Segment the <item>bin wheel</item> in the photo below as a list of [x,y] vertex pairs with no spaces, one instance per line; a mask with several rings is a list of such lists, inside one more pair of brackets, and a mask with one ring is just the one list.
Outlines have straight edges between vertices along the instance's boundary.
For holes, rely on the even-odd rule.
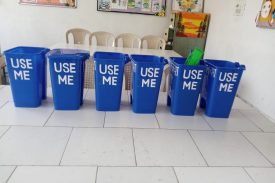
[[134,103],[133,102],[132,99],[132,95],[130,95],[130,104]]

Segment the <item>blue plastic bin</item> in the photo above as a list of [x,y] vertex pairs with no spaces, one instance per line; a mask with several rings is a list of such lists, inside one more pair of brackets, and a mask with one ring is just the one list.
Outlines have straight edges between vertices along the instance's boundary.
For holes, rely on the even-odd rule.
[[50,51],[47,55],[49,59],[50,67],[50,72],[52,85],[52,89],[54,102],[54,106],[56,110],[78,110],[83,103],[84,73],[85,75],[85,62],[90,56],[88,52],[82,50],[62,49],[57,49]]
[[207,116],[211,117],[220,118],[228,118],[230,114],[231,110],[240,81],[244,70],[245,70],[245,66],[240,64],[236,62],[223,61],[215,60],[206,60],[207,70],[207,75],[205,78],[204,84],[201,96],[200,105],[203,108],[205,108],[205,112]]
[[160,88],[164,65],[167,64],[167,60],[162,57],[147,55],[130,55],[132,63],[132,83],[131,98],[132,108],[133,112],[138,113],[155,113],[156,111],[157,104],[159,93]]
[[12,49],[11,49],[4,52],[6,58],[6,62],[8,70],[12,92],[15,106],[18,107],[37,107],[41,105],[42,99],[46,99],[47,91],[46,86],[47,88],[46,79],[47,81],[46,62],[45,54],[50,50],[46,48],[34,47],[17,47]]
[[200,64],[197,66],[191,66],[185,65],[186,58],[178,58],[172,57],[170,64],[170,73],[169,78],[170,82],[170,86],[168,94],[168,101],[167,103],[170,108],[171,113],[175,115],[192,116],[195,114],[196,109],[199,97],[201,90],[206,68],[204,61],[200,61]]
[[121,98],[122,86],[123,82],[124,66],[129,60],[127,55],[121,53],[105,52],[97,52],[94,54],[95,70],[95,77],[96,99],[96,109],[99,111],[120,111]]

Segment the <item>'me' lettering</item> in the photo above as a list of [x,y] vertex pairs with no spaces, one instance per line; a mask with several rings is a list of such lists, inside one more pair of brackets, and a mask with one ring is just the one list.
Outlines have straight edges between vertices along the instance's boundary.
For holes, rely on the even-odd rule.
[[102,84],[104,85],[117,86],[119,71],[119,65],[114,65],[100,64],[99,67],[99,72],[102,76]]
[[233,92],[234,86],[236,84],[238,77],[238,73],[222,72],[221,72],[219,76],[220,85],[219,87],[219,91],[222,92]]
[[160,73],[160,69],[158,68],[147,68],[141,67],[141,71],[140,71],[141,73],[140,74],[142,78],[142,83],[141,81],[142,87],[143,88],[145,87],[150,88],[155,88],[157,83],[157,78],[159,77]]
[[64,84],[65,85],[74,85],[74,75],[72,75],[76,73],[76,63],[56,63],[55,61],[54,66],[54,70],[57,74],[58,72],[58,84],[60,85]]
[[12,68],[17,69],[13,71],[14,73],[14,79],[17,80],[28,80],[32,79],[30,77],[30,70],[34,69],[33,68],[32,61],[31,59],[15,59],[15,60],[12,58],[10,59]]

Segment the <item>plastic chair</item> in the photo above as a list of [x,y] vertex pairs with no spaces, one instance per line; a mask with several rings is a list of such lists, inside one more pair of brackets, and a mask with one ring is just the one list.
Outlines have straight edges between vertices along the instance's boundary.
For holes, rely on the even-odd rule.
[[[141,40],[137,35],[129,33],[123,33],[125,34],[121,34],[116,37],[115,42],[117,48],[119,46],[119,42],[121,39],[122,43],[122,47],[127,48],[135,48],[133,47],[141,48]],[[136,46],[135,44],[136,42]]]
[[89,40],[89,44],[92,45],[92,40],[95,36],[97,46],[107,46],[111,45],[113,48],[115,44],[115,37],[112,33],[101,31],[97,31],[99,32],[94,32],[90,35]]
[[168,63],[166,66],[165,64],[163,71],[164,71],[163,74],[161,84],[160,91],[163,92],[167,92],[169,89],[169,78],[170,70],[170,66]]
[[73,28],[75,29],[71,29],[66,32],[66,43],[69,44],[69,35],[72,34],[74,42],[72,43],[77,44],[85,44],[85,40],[87,36],[90,36],[91,32],[87,30],[79,28]]
[[[133,47],[141,48],[141,40],[137,35],[129,33],[125,33],[117,36],[115,40],[115,46],[118,47],[119,47],[119,42],[122,41],[122,47],[127,48],[135,48]],[[125,76],[125,90],[129,90],[131,89],[131,85],[132,75],[131,77],[132,71],[132,66],[130,61],[129,63],[125,65],[125,72],[124,70]]]
[[141,45],[143,49],[144,47],[144,43],[147,43],[147,49],[160,49],[164,50],[166,45],[166,41],[162,38],[157,36],[150,35],[143,37],[141,40],[142,45]]

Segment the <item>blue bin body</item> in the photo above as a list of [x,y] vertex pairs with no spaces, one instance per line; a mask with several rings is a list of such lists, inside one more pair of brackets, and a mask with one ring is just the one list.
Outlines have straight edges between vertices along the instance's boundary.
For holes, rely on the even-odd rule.
[[99,111],[119,111],[121,102],[121,95],[123,82],[124,66],[128,59],[127,55],[121,53],[103,52],[97,52],[94,54],[95,70],[95,77],[96,99],[96,109]]
[[17,47],[12,49],[11,49],[4,52],[6,58],[6,62],[8,70],[12,92],[15,106],[18,107],[39,107],[43,99],[46,99],[47,93],[47,83],[46,60],[45,55],[50,50],[46,48],[32,47]]
[[200,103],[200,107],[205,108],[205,112],[207,116],[217,118],[228,118],[230,114],[237,90],[244,70],[245,70],[245,66],[240,64],[227,61],[211,60],[206,60],[207,70],[207,75],[204,82],[201,97]]
[[131,98],[132,108],[133,112],[138,113],[155,113],[156,111],[157,104],[159,93],[164,65],[168,62],[162,57],[147,55],[130,55],[132,63],[132,83]]
[[83,103],[83,95],[85,67],[85,61],[90,57],[88,52],[81,50],[60,49],[51,50],[47,55],[49,59],[50,67],[50,71],[51,77],[54,106],[56,110],[78,110]]
[[170,110],[172,114],[176,115],[193,116],[195,113],[198,101],[199,96],[201,91],[202,85],[206,70],[206,67],[203,60],[199,62],[201,63],[197,66],[191,66],[185,65],[186,58],[176,58],[174,57],[169,59],[171,60],[170,64],[170,74],[169,76],[170,86],[168,94],[168,107],[170,104]]

